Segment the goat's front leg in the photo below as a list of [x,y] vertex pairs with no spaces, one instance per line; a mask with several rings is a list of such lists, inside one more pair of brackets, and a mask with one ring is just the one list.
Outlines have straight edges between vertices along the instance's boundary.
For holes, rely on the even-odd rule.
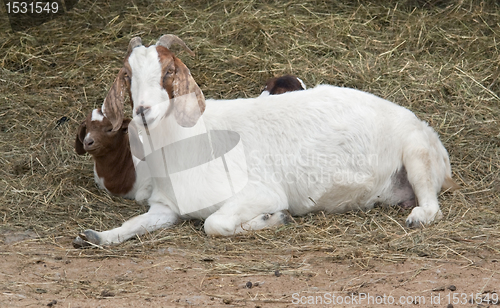
[[153,203],[147,213],[134,217],[123,223],[122,226],[108,231],[99,232],[89,229],[86,230],[82,233],[73,241],[73,247],[78,248],[95,245],[113,245],[121,243],[137,235],[141,235],[149,232],[163,228],[168,228],[174,225],[178,219],[178,215],[167,206],[159,203]]

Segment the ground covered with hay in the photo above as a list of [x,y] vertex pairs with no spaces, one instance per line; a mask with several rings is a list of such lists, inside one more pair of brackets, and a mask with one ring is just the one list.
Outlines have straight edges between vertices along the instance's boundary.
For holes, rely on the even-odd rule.
[[[329,305],[333,302],[346,307],[406,306],[437,307],[472,307],[494,305],[500,292],[500,124],[500,7],[493,1],[459,1],[457,5],[442,1],[353,1],[349,4],[309,0],[297,2],[247,1],[82,1],[67,13],[47,23],[21,32],[11,32],[5,12],[0,15],[0,157],[1,166],[0,205],[0,307],[25,306],[106,307],[173,306],[177,305],[271,307]],[[440,196],[444,219],[420,230],[407,229],[403,224],[409,210],[379,207],[369,212],[328,215],[321,213],[295,218],[296,224],[229,238],[208,238],[198,222],[185,222],[172,229],[149,234],[116,247],[82,250],[72,249],[71,240],[83,229],[105,230],[119,225],[125,220],[147,210],[147,206],[109,196],[94,185],[91,158],[76,155],[73,148],[76,129],[88,111],[100,105],[121,65],[130,37],[141,36],[145,44],[154,43],[164,33],[178,34],[196,53],[195,59],[179,50],[178,55],[189,68],[207,98],[257,97],[268,77],[290,73],[300,76],[309,87],[323,82],[365,90],[405,106],[436,129],[449,152],[455,179],[463,189]],[[367,293],[371,298],[358,301]]]

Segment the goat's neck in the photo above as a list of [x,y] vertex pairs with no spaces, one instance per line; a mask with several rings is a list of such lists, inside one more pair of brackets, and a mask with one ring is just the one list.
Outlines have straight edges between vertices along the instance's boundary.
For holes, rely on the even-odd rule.
[[104,185],[109,192],[116,195],[123,195],[131,191],[134,185],[136,177],[134,165],[127,137],[124,141],[104,156],[94,157],[96,172],[98,176],[104,180]]
[[159,124],[146,130],[145,127],[142,135],[143,139],[142,141],[144,145],[148,150],[148,153],[153,148],[157,150],[172,143],[190,138],[191,137],[208,132],[202,119],[202,117],[194,127],[181,127],[176,121],[174,115],[169,115],[163,119]]

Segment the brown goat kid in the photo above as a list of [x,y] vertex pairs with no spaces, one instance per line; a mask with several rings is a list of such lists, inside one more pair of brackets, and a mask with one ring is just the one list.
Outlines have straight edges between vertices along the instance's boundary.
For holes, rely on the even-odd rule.
[[[83,155],[88,152],[94,159],[94,171],[95,181],[99,188],[104,189],[112,195],[118,196],[131,199],[142,200],[147,199],[150,195],[152,190],[150,179],[146,177],[141,177],[136,171],[134,164],[134,159],[130,149],[129,132],[129,126],[131,119],[123,119],[121,127],[113,131],[113,127],[109,119],[103,115],[101,109],[95,109],[88,114],[86,120],[80,124],[75,142],[75,149],[78,155]],[[130,136],[137,138],[139,136],[135,133]]]

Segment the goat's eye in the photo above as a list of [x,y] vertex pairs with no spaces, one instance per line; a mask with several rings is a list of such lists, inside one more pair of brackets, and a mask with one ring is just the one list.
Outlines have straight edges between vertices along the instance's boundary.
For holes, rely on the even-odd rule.
[[169,77],[174,74],[174,69],[168,69],[165,74],[165,77]]
[[130,78],[129,74],[125,72],[123,75],[123,78],[125,82],[130,83],[131,78]]
[[172,69],[168,69],[165,73],[163,77],[163,81],[164,83],[168,81],[167,80],[173,76],[174,72],[174,70]]
[[113,128],[111,127],[108,128],[107,129],[106,127],[105,132],[109,133],[113,131]]

